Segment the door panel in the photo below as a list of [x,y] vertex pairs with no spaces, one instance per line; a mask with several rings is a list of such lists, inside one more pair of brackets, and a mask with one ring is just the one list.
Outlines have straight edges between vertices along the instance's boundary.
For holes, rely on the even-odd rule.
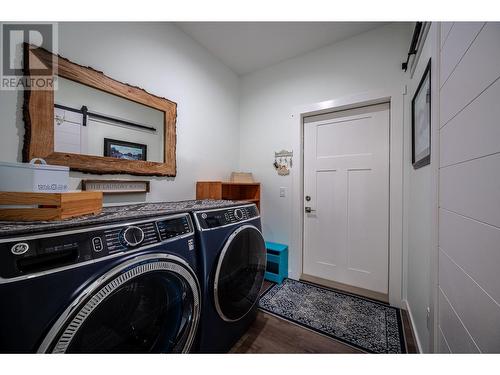
[[373,265],[369,256],[367,256],[365,249],[369,248],[371,238],[374,233],[371,228],[370,212],[370,193],[366,188],[372,179],[370,173],[373,171],[369,169],[361,169],[357,170],[348,170],[347,173],[347,194],[347,256],[348,254],[347,265],[348,269],[352,271],[369,273],[370,269]]
[[[322,202],[322,206],[317,207],[319,217],[327,217],[329,220],[318,220],[318,215],[310,219],[315,220],[314,231],[314,236],[318,239],[320,243],[331,243],[333,248],[342,248],[345,239],[342,235],[342,222],[338,220],[337,216],[331,214],[342,208],[342,202],[338,196],[331,194],[331,191],[338,190],[340,181],[336,170],[322,170],[317,172],[317,185],[316,196],[318,200]],[[334,266],[343,263],[342,254],[334,251],[323,252],[321,248],[317,255],[317,261],[326,266]]]
[[303,273],[309,275],[383,293],[388,293],[388,231],[389,209],[389,104],[373,106],[307,118],[304,123],[304,195],[310,197],[310,201],[304,200],[304,206],[311,208],[311,212],[304,215],[304,246]]

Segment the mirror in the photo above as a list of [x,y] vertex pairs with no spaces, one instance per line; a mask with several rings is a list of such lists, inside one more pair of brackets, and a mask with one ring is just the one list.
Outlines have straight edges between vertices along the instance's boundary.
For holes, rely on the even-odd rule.
[[24,116],[26,132],[23,154],[24,160],[28,161],[35,157],[44,158],[48,163],[68,166],[73,170],[99,174],[110,173],[126,173],[136,175],[175,176],[176,172],[175,149],[176,136],[175,132],[176,112],[176,103],[149,93],[141,89],[115,80],[91,68],[82,66],[42,49],[25,44],[24,64],[25,70],[31,77],[35,77],[37,71],[29,69],[33,60],[38,69],[41,63],[52,70],[56,79],[55,89],[35,90],[25,90]]
[[54,151],[99,156],[106,156],[130,160],[144,160],[156,162],[164,162],[163,127],[163,112],[146,106],[75,82],[58,76],[57,83],[58,88],[54,92]]

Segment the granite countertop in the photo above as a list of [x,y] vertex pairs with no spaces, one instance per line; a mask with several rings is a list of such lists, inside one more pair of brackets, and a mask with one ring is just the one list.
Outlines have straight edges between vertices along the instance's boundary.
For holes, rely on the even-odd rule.
[[155,217],[173,214],[189,212],[208,209],[229,207],[244,204],[250,202],[240,201],[216,200],[190,200],[188,201],[147,203],[131,204],[116,206],[103,207],[102,212],[97,215],[89,215],[63,220],[55,221],[20,222],[4,221],[0,221],[0,238],[31,234],[49,231],[58,231],[71,228],[100,225],[151,217]]

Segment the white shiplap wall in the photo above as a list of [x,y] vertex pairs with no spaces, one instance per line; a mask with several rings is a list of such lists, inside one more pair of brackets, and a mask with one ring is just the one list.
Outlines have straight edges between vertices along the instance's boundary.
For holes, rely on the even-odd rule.
[[439,213],[439,351],[444,353],[477,352],[500,352],[500,213],[500,23],[441,23],[440,94],[440,137]]

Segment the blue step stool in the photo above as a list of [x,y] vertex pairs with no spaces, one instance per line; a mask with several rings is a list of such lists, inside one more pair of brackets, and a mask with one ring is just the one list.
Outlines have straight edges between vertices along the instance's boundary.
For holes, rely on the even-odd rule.
[[283,244],[275,243],[266,241],[265,243],[267,252],[267,264],[265,276],[265,279],[273,282],[280,283],[288,276],[288,246]]

